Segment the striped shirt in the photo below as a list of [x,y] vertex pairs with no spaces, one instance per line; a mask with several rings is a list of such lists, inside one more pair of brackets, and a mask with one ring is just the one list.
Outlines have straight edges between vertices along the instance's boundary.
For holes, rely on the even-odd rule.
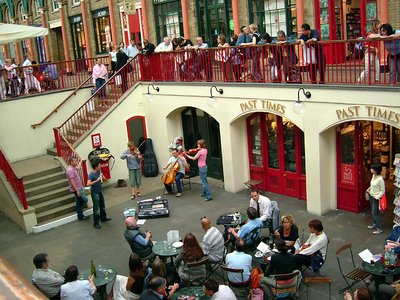
[[209,260],[214,262],[222,260],[223,256],[224,248],[224,241],[222,233],[216,228],[215,227],[211,227],[206,233],[203,239],[203,251],[205,255],[208,255],[209,259]]

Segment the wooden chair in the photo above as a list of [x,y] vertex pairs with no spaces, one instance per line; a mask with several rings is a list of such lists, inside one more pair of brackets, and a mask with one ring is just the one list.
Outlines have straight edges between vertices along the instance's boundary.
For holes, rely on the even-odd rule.
[[[235,288],[239,288],[242,293],[246,296],[247,296],[249,292],[249,288],[251,280],[250,281],[251,278],[245,282],[244,279],[244,269],[242,269],[230,268],[225,265],[221,265],[221,269],[223,270],[222,274],[224,283],[228,283],[229,286]],[[240,273],[241,277],[241,283],[239,283],[231,282],[228,277],[228,272],[233,273]],[[225,277],[225,271],[226,273],[226,280]]]
[[[189,164],[187,164],[186,172],[184,176],[181,180],[182,185],[184,188],[187,183],[189,186],[189,190],[191,190],[191,178],[195,176],[197,176],[196,175],[195,171],[191,170],[191,165]],[[185,182],[186,180],[186,184]]]
[[297,299],[298,293],[298,288],[300,283],[301,277],[300,271],[296,270],[294,272],[286,274],[278,274],[274,275],[275,279],[275,286],[272,286],[271,289],[275,299],[289,298],[290,299]]
[[[365,280],[370,274],[361,267],[356,267],[354,260],[352,249],[352,243],[348,243],[336,250],[336,255],[339,268],[341,274],[345,281],[347,286],[339,291],[340,294],[349,289],[352,290],[352,287],[358,283]],[[350,253],[351,261],[351,265],[348,258],[342,263],[347,266],[348,266],[347,270],[350,268],[349,272],[344,272],[343,268],[341,261],[341,256],[343,261],[344,260],[343,256],[345,255],[346,251]]]
[[328,283],[329,285],[329,300],[331,299],[331,287],[332,279],[328,277],[307,277],[309,278],[304,278],[304,282],[306,283],[307,289],[307,300],[308,300],[308,293],[309,283]]
[[209,261],[207,255],[200,260],[195,262],[187,263],[186,266],[188,267],[189,281],[189,285],[199,285],[205,281],[207,277],[207,272],[205,272],[204,276],[199,278],[192,279],[191,276],[191,269],[197,267],[204,265],[206,270],[206,265]]

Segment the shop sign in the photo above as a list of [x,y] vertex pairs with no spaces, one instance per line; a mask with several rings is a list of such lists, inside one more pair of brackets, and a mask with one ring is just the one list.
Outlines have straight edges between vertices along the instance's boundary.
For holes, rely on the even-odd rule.
[[93,12],[92,11],[92,15],[93,19],[100,18],[104,17],[109,15],[108,9],[104,9],[100,10],[97,11]]
[[161,4],[169,2],[173,2],[177,0],[153,0],[153,3],[154,5]]
[[355,164],[346,164],[342,163],[341,166],[341,173],[342,183],[345,183],[354,185],[355,183]]
[[93,148],[97,148],[102,146],[101,136],[100,133],[95,133],[97,134],[92,134],[91,136],[92,146]]
[[78,23],[82,22],[82,15],[80,15],[76,16],[70,17],[70,22],[73,23]]
[[136,2],[133,0],[125,0],[124,2],[124,6],[126,14],[133,15],[131,14],[136,14]]
[[351,106],[339,109],[336,110],[336,114],[338,119],[342,121],[343,120],[362,117],[375,118],[375,119],[387,122],[392,123],[398,127],[400,124],[400,114],[387,108],[377,106],[369,105],[361,106],[360,104],[355,106]]
[[248,110],[261,109],[272,111],[276,113],[283,114],[285,114],[285,110],[286,108],[285,106],[275,102],[269,100],[255,99],[253,100],[249,100],[245,102],[240,103],[240,108],[243,112]]
[[229,26],[230,30],[232,30],[233,32],[234,28],[234,21],[235,20],[231,19],[229,21]]

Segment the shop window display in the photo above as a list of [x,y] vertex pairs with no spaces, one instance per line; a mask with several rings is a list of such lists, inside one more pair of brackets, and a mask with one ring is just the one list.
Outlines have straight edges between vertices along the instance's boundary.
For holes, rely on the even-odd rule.
[[295,127],[293,123],[292,123],[288,120],[284,118],[283,119],[283,127],[284,149],[284,153],[285,171],[294,172],[296,172],[296,153],[295,132]]
[[[96,54],[100,54],[107,53],[109,48],[109,45],[111,41],[111,37],[110,20],[108,15],[107,16],[103,16],[95,18],[95,16],[93,19],[95,35],[96,53]],[[108,14],[109,13],[105,11],[102,11],[95,14],[105,13],[104,12]]]
[[266,117],[267,136],[268,158],[268,163],[269,167],[275,169],[279,169],[278,140],[278,131],[277,116],[275,115],[268,114]]
[[260,117],[258,116],[250,120],[250,125],[249,123],[251,133],[252,143],[251,142],[252,148],[252,162],[251,160],[252,165],[261,167],[263,166],[262,153],[261,141],[260,122]]

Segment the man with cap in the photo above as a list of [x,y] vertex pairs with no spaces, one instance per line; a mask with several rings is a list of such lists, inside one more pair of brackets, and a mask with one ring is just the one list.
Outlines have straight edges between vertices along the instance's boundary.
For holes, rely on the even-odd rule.
[[130,246],[132,251],[137,254],[143,259],[149,260],[150,262],[155,259],[155,255],[152,250],[153,244],[151,240],[152,235],[150,230],[145,233],[142,232],[137,225],[136,219],[133,217],[127,217],[125,221],[126,228],[124,232],[124,236],[126,240]]

